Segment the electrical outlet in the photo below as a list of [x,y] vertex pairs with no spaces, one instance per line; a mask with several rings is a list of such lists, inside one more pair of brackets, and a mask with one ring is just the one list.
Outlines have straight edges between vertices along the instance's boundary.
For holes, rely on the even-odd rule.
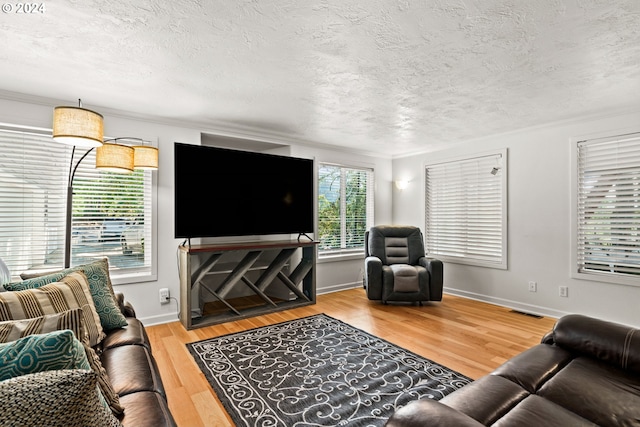
[[566,286],[560,286],[559,289],[559,296],[562,297],[568,297],[568,287]]
[[170,298],[169,289],[167,288],[161,288],[159,291],[159,299],[161,304],[165,304],[170,302]]
[[528,284],[528,288],[529,292],[537,292],[537,282],[533,281],[529,281]]

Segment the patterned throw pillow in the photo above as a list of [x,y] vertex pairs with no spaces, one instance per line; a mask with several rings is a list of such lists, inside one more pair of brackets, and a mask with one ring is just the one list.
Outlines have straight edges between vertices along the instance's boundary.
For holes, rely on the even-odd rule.
[[17,340],[29,335],[40,334],[67,329],[72,331],[78,340],[88,344],[88,335],[86,334],[83,319],[83,312],[81,308],[78,308],[57,313],[46,315],[39,317],[20,320],[6,321],[0,322],[0,343],[4,343]]
[[58,282],[51,283],[39,288],[20,291],[0,293],[0,321],[27,319],[60,312],[75,308],[82,308],[84,322],[89,338],[89,345],[92,347],[98,344],[105,336],[89,290],[86,276],[80,272],[74,272],[63,278]]
[[0,381],[31,373],[54,370],[67,369],[91,369],[83,345],[75,337],[71,330],[63,330],[40,335],[31,335],[12,342],[0,344]]
[[83,345],[88,362],[91,368],[97,375],[99,388],[106,402],[115,415],[119,415],[123,413],[123,409],[119,402],[119,397],[113,388],[106,371],[103,367],[99,358],[94,350],[88,346],[88,337],[84,332],[84,324],[82,314],[82,309],[79,308],[63,312],[44,316],[37,318],[12,321],[0,322],[0,343],[4,343],[17,340],[26,336],[36,334],[42,334],[66,329],[71,330],[76,338],[82,341],[81,337],[85,337]]
[[0,414],[2,414],[2,425],[8,427],[38,426],[57,427],[82,427],[91,426],[120,427],[121,424],[108,409],[101,404],[96,388],[96,376],[94,372],[83,370],[57,370],[21,376],[0,382]]
[[27,289],[32,289],[41,287],[50,283],[59,281],[64,277],[72,272],[81,271],[87,276],[89,286],[97,312],[100,318],[100,323],[105,331],[122,327],[127,325],[126,319],[120,310],[116,300],[112,284],[110,280],[108,260],[107,257],[94,262],[38,277],[18,282],[4,285],[8,291],[19,291]]

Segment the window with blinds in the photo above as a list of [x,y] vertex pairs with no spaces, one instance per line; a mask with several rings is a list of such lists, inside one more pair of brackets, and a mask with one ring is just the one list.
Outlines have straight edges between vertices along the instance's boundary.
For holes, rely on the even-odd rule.
[[320,164],[318,170],[318,220],[319,256],[332,256],[364,253],[364,233],[373,223],[374,177],[373,170],[347,167],[329,164]]
[[506,149],[501,152],[453,161],[426,165],[425,177],[426,181],[425,241],[427,252],[432,256],[437,256],[445,261],[507,269],[506,184]]
[[[14,275],[37,270],[62,268],[64,260],[64,246],[67,185],[72,163],[73,148],[53,141],[50,135],[0,129],[0,256]],[[137,280],[144,280],[143,276],[154,274],[152,219],[153,192],[151,171],[136,171],[131,174],[102,172],[95,168],[95,149],[78,164],[85,150],[76,148],[72,165],[78,165],[73,183],[74,194],[72,213],[71,248],[71,266],[78,265],[105,257],[109,258],[112,276],[120,284],[124,276],[135,276]]]
[[590,275],[640,278],[640,133],[615,137],[577,142],[577,272]]

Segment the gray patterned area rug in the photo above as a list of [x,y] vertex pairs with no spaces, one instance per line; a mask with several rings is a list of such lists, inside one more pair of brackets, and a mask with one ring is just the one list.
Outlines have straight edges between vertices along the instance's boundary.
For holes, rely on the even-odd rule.
[[469,378],[431,361],[324,314],[312,316],[187,344],[189,350],[236,425],[241,426],[297,427],[318,426],[382,426],[395,410],[413,400],[424,398],[439,399],[470,382]]

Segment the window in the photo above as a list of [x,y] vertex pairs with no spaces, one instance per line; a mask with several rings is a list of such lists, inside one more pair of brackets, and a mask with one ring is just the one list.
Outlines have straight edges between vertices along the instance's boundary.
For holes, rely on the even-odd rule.
[[[53,141],[49,135],[0,128],[0,255],[14,275],[29,271],[60,268],[64,266],[64,248],[67,186],[73,148]],[[73,183],[74,191],[71,234],[71,265],[79,265],[105,256],[109,258],[112,275],[115,283],[127,282],[126,276],[135,276],[136,281],[144,280],[155,274],[153,258],[152,207],[153,200],[152,175],[151,171],[136,171],[130,175],[104,172],[95,169],[95,149],[79,163]],[[86,151],[76,148],[73,163],[74,167]]]
[[373,223],[373,169],[352,168],[328,164],[320,164],[318,174],[318,221],[319,253],[320,257],[354,254],[364,254],[364,233]]
[[578,141],[577,146],[577,169],[576,202],[575,207],[577,222],[574,228],[576,240],[575,253],[576,271],[583,278],[598,280],[610,280],[621,283],[640,284],[640,201],[640,133],[615,137]]
[[501,152],[447,162],[426,165],[426,187],[425,235],[427,252],[432,256],[437,256],[445,261],[507,269],[506,226],[506,149]]

